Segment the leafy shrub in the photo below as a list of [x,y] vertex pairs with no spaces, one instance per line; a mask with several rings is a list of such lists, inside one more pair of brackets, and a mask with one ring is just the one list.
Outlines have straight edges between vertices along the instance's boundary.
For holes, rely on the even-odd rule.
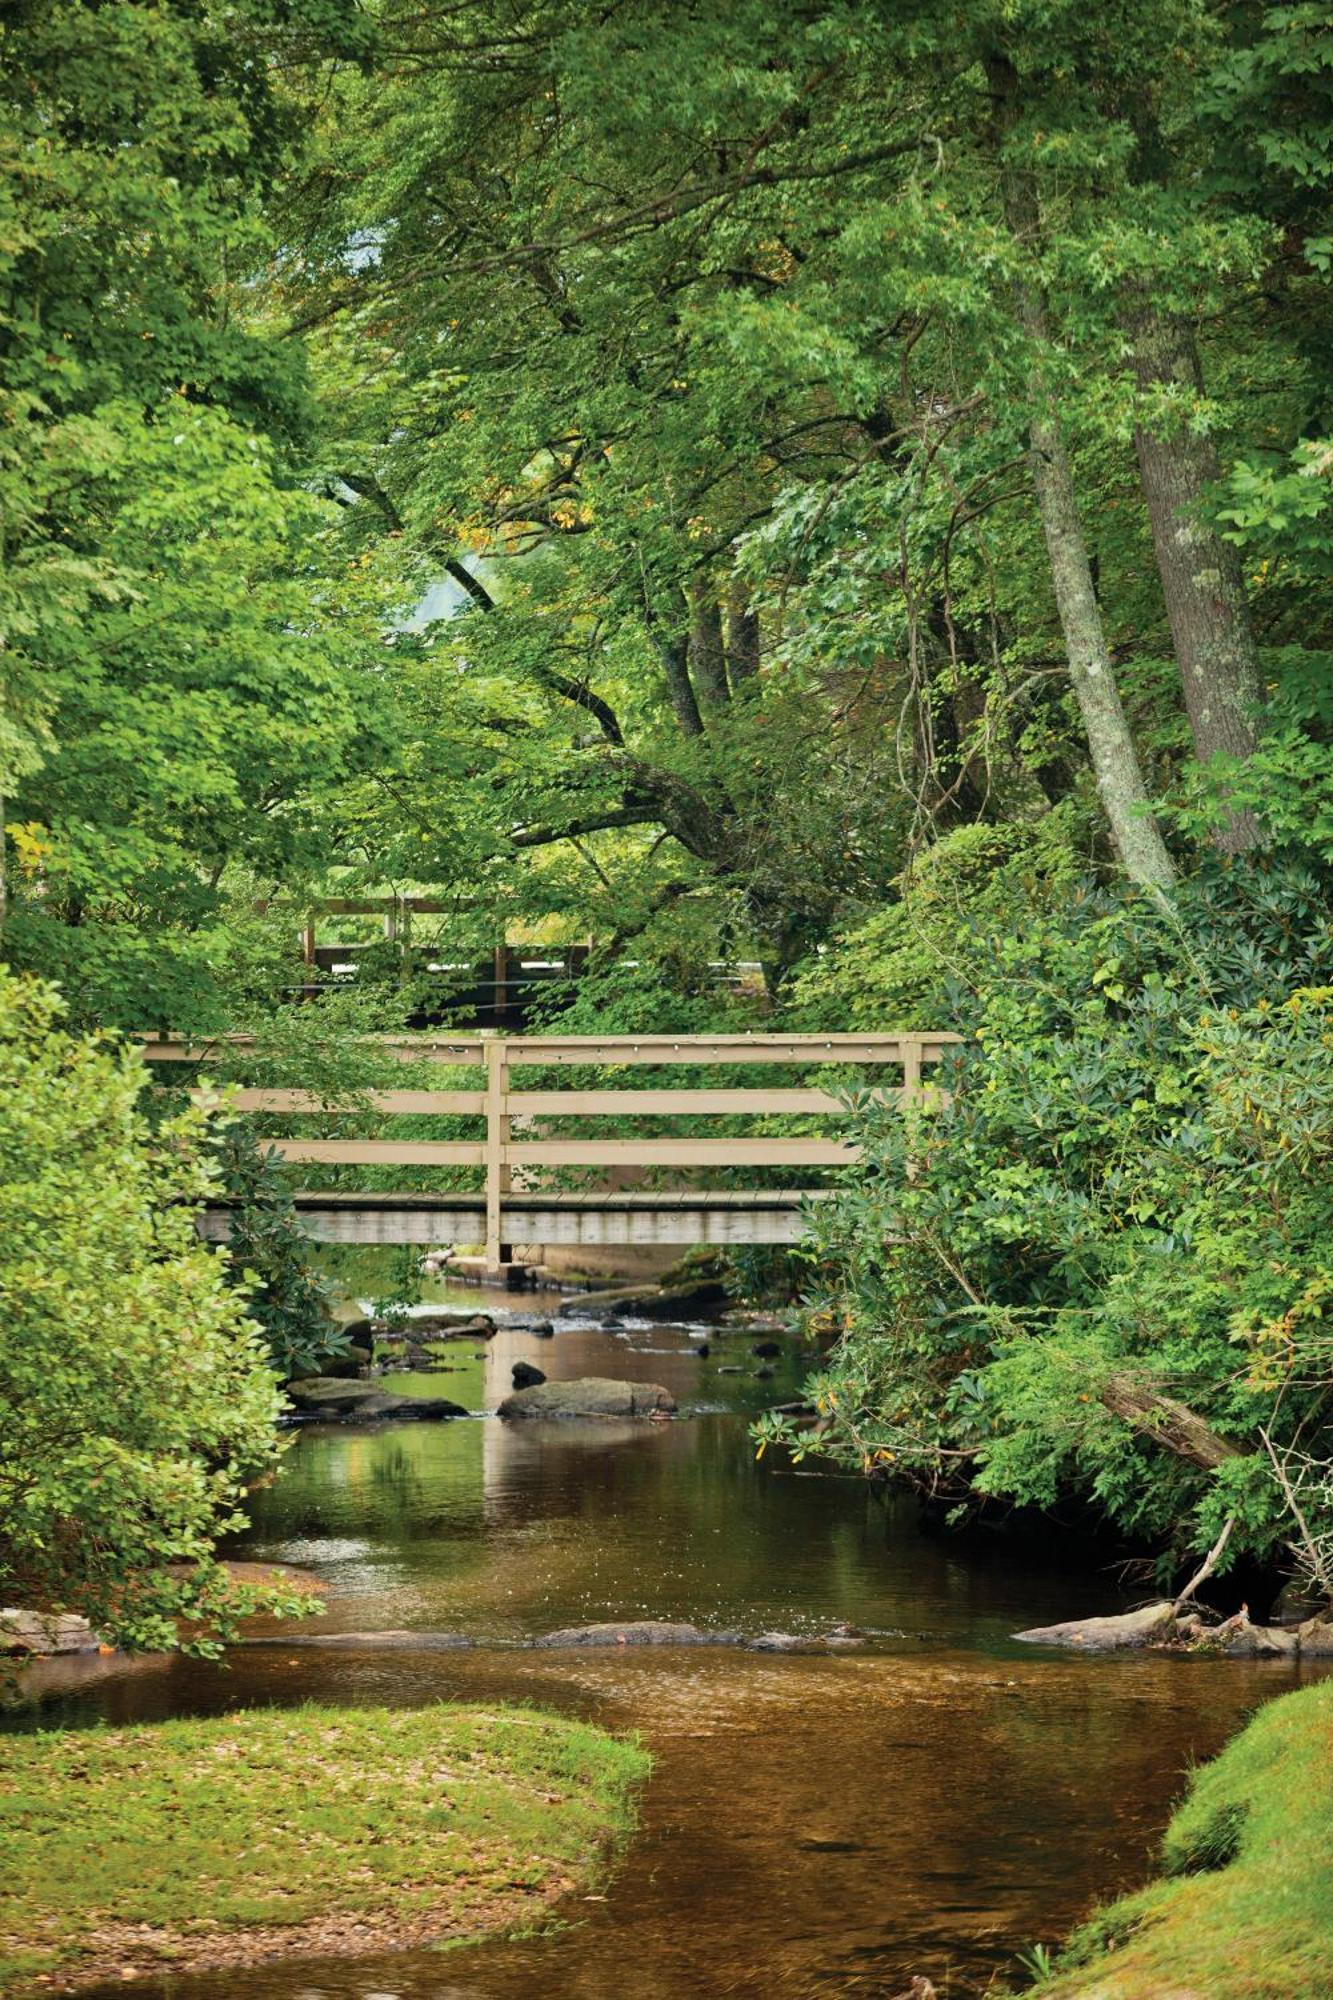
[[197,1621],[191,1649],[214,1650],[239,1612],[261,1603],[294,1610],[291,1595],[236,1587],[213,1556],[218,1537],[243,1525],[246,1483],[275,1464],[280,1397],[257,1329],[222,1263],[196,1239],[192,1211],[215,1187],[201,1112],[190,1108],[152,1128],[139,1102],[146,1076],[140,1057],[104,1036],[71,1036],[54,989],[0,971],[0,1485],[0,1601],[82,1613],[109,1639],[156,1650],[178,1644],[178,1619]]
[[214,1141],[223,1192],[233,1203],[229,1256],[231,1268],[242,1284],[248,1312],[265,1335],[273,1367],[283,1381],[318,1373],[328,1362],[345,1359],[351,1342],[331,1317],[327,1289],[310,1264],[310,1242],[301,1229],[278,1154],[256,1141],[250,1124],[237,1118],[222,1126]]

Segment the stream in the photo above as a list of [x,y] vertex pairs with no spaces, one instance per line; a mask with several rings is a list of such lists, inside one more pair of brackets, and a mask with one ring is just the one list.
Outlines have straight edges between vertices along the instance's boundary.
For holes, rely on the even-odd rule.
[[[329,1586],[328,1616],[274,1644],[235,1647],[222,1666],[177,1658],[73,1665],[40,1707],[42,1724],[133,1721],[308,1699],[413,1705],[440,1699],[529,1702],[642,1733],[657,1758],[639,1830],[601,1897],[574,1900],[561,1929],[521,1940],[329,1962],[309,1959],[142,1983],[173,2000],[580,2000],[686,2000],[686,1996],[893,1996],[924,1972],[953,2000],[973,2000],[1000,1974],[1021,1983],[1016,1953],[1038,1941],[1054,1944],[1099,1899],[1141,1879],[1188,1763],[1213,1753],[1259,1702],[1294,1684],[1291,1666],[1163,1656],[1075,1657],[1014,1644],[1018,1628],[1121,1605],[1114,1574],[1082,1574],[1056,1553],[922,1532],[911,1504],[886,1504],[855,1478],[755,1459],[746,1416],[795,1393],[804,1365],[795,1352],[761,1365],[747,1331],[635,1325],[615,1331],[561,1321],[547,1340],[504,1325],[489,1343],[453,1342],[446,1372],[392,1380],[485,1413],[509,1391],[512,1363],[527,1359],[556,1380],[597,1373],[664,1383],[688,1416],[675,1424],[503,1424],[495,1418],[300,1432],[276,1483],[255,1496],[253,1530],[231,1553],[309,1565]],[[557,1626],[647,1617],[742,1631],[821,1634],[843,1619],[870,1637],[861,1651],[779,1655],[729,1648],[532,1651],[516,1643]],[[465,1632],[473,1650],[307,1646],[300,1633],[388,1631]],[[432,1286],[431,1303],[496,1312],[553,1310],[556,1302]]]

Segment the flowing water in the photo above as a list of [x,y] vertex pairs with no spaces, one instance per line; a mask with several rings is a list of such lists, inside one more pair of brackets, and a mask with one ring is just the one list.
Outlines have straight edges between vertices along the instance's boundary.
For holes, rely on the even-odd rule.
[[[1258,1702],[1292,1684],[1292,1668],[1156,1656],[1081,1658],[1015,1645],[1016,1629],[1117,1604],[1114,1577],[920,1530],[911,1507],[886,1506],[855,1479],[754,1461],[746,1414],[791,1394],[801,1371],[790,1353],[760,1380],[750,1334],[655,1327],[608,1331],[581,1325],[544,1340],[505,1326],[483,1350],[455,1342],[448,1374],[420,1378],[422,1391],[493,1411],[521,1358],[559,1380],[592,1373],[663,1382],[691,1415],[677,1424],[503,1424],[495,1418],[301,1434],[276,1485],[259,1495],[245,1553],[310,1565],[329,1585],[328,1615],[315,1630],[371,1635],[347,1651],[283,1641],[234,1649],[224,1668],[181,1660],[140,1662],[51,1689],[42,1721],[133,1720],[308,1698],[408,1705],[444,1698],[525,1701],[642,1732],[656,1756],[640,1829],[602,1897],[575,1900],[563,1929],[522,1941],[331,1962],[303,1960],[156,1983],[178,2000],[602,2000],[768,1995],[787,2000],[896,1995],[921,1971],[954,2000],[979,1995],[1035,1940],[1054,1942],[1100,1897],[1140,1878],[1188,1763],[1215,1750]],[[728,1648],[534,1652],[519,1642],[557,1626],[631,1617],[679,1620],[745,1633],[823,1633],[843,1619],[870,1636],[862,1651],[780,1655]],[[376,1645],[374,1632],[466,1633],[469,1651]]]

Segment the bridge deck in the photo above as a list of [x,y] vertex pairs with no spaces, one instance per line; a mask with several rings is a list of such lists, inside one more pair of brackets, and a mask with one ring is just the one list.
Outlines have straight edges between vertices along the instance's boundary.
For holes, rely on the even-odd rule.
[[[828,1198],[826,1190],[787,1189],[767,1191],[629,1191],[509,1193],[503,1200],[500,1219],[503,1242],[517,1246],[611,1246],[665,1244],[795,1243],[803,1237],[803,1205]],[[334,1194],[304,1190],[293,1197],[304,1230],[315,1241],[360,1244],[481,1244],[487,1232],[486,1194],[401,1192]],[[228,1207],[214,1204],[204,1212],[202,1231],[210,1240],[225,1241],[231,1231]]]

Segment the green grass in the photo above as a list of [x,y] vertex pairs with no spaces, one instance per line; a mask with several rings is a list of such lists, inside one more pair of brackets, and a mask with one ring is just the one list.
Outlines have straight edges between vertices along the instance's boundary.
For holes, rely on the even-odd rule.
[[529,1923],[557,1896],[592,1880],[634,1821],[635,1794],[650,1764],[643,1749],[582,1723],[522,1709],[490,1710],[443,1704],[413,1711],[306,1706],[126,1728],[66,1731],[0,1740],[0,1996],[175,1967],[236,1964],[302,1952],[346,1952],[450,1940]]
[[1108,1907],[1074,1935],[1051,1976],[1030,1991],[1047,2000],[1269,2000],[1326,2000],[1333,1991],[1333,1682],[1324,1682],[1269,1702],[1215,1760],[1198,1770],[1163,1839],[1164,1878]]

